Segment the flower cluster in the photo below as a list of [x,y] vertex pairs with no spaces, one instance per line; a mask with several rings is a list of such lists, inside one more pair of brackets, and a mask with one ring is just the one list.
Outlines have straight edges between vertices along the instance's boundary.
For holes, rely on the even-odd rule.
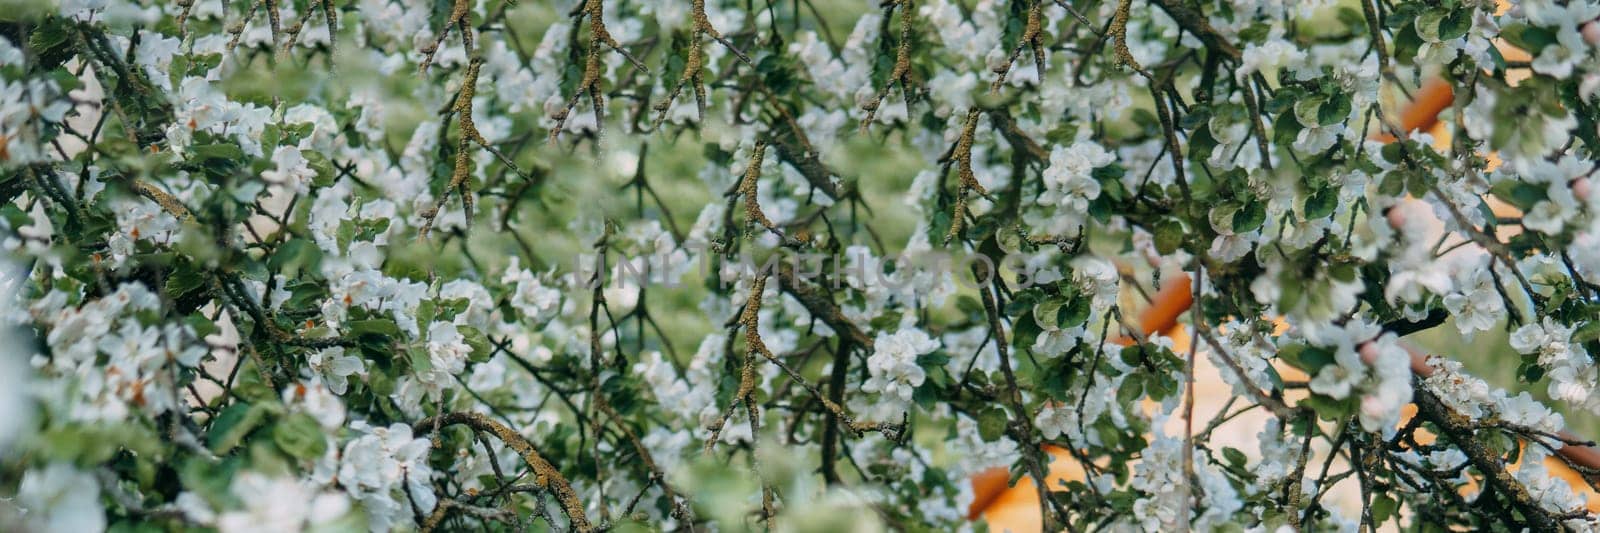
[[[620,1],[69,0],[10,4],[0,16],[0,373],[0,530],[691,530],[966,529],[1001,490],[1048,492],[1035,511],[1046,530],[1600,530],[1583,497],[1593,449],[1564,426],[1600,413],[1600,195],[1592,192],[1600,149],[1600,8],[1587,2],[1150,0]],[[925,269],[908,257],[986,258]]]

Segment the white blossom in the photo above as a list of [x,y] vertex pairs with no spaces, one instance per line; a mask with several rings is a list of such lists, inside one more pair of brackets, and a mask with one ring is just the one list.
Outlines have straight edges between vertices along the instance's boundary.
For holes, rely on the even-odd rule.
[[928,336],[926,332],[913,328],[905,328],[892,333],[878,333],[874,343],[874,351],[868,359],[869,378],[862,386],[862,390],[882,394],[887,400],[902,406],[909,404],[915,388],[921,386],[926,378],[926,372],[918,363],[918,357],[930,353],[940,348],[940,342]]

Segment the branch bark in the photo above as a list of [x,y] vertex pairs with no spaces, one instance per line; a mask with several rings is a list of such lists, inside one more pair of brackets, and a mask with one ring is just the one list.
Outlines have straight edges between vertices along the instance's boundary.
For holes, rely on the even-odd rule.
[[1556,517],[1544,509],[1515,477],[1505,469],[1503,458],[1475,437],[1476,430],[1465,416],[1455,412],[1447,406],[1419,380],[1414,380],[1415,402],[1418,407],[1418,415],[1439,428],[1444,437],[1456,443],[1472,465],[1483,473],[1487,482],[1505,494],[1518,508],[1529,525],[1536,531],[1559,531],[1563,529]]
[[574,531],[587,532],[596,530],[586,515],[576,492],[567,480],[537,449],[531,442],[511,428],[479,413],[471,412],[454,412],[424,419],[412,425],[419,430],[454,425],[464,425],[474,430],[492,434],[521,456],[533,471],[535,484],[538,488],[549,490],[556,496]]

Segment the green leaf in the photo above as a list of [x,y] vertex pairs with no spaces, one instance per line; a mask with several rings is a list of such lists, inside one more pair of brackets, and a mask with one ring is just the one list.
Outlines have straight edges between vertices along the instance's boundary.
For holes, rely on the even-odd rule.
[[1506,26],[1501,35],[1511,43],[1537,57],[1545,47],[1558,42],[1556,35],[1547,29],[1523,24],[1515,24]]
[[987,442],[992,442],[1004,435],[1008,421],[1007,413],[1000,408],[992,407],[979,413],[977,421],[980,437]]
[[[1287,110],[1277,115],[1273,125],[1272,144],[1291,146],[1296,140],[1298,135],[1304,128],[1296,113],[1291,110]],[[1314,122],[1314,114],[1311,120]]]
[[[1004,306],[1004,310],[1007,315],[1017,316],[1031,309],[1034,305],[1039,294],[1038,289],[1026,290],[1018,293]],[[978,309],[982,309],[981,304],[979,304]]]
[[54,19],[24,34],[29,37],[29,47],[36,52],[58,46],[66,45],[70,37],[70,22]]
[[1438,35],[1441,40],[1448,41],[1463,37],[1471,30],[1473,13],[1471,8],[1462,9],[1458,8],[1450,11],[1441,21],[1438,27]]
[[1435,9],[1420,14],[1414,21],[1414,26],[1418,35],[1427,41],[1436,42],[1444,40],[1441,36],[1440,27],[1447,14],[1445,10]]
[[1167,375],[1151,375],[1146,379],[1145,388],[1145,393],[1153,400],[1158,401],[1162,401],[1176,393],[1179,385],[1177,380]]
[[1064,303],[1060,298],[1049,298],[1034,305],[1032,310],[1034,320],[1041,329],[1053,326],[1057,321],[1057,317]]
[[1118,180],[1126,174],[1126,169],[1118,163],[1114,162],[1104,167],[1097,167],[1091,170],[1091,176],[1099,181]]
[[1337,96],[1329,98],[1318,108],[1316,117],[1318,125],[1325,126],[1341,123],[1349,117],[1352,109],[1351,102],[1348,96],[1341,94]]
[[1354,396],[1339,400],[1319,394],[1313,394],[1302,400],[1301,404],[1310,407],[1321,419],[1330,421],[1341,420],[1353,415],[1356,410],[1356,404]]
[[57,89],[63,93],[67,93],[80,88],[83,84],[78,76],[74,75],[71,71],[63,68],[59,68],[50,72],[50,76],[57,83]]
[[1359,272],[1354,264],[1345,262],[1340,262],[1329,265],[1328,272],[1330,277],[1335,280],[1347,283],[1356,281]]
[[357,320],[349,323],[349,331],[352,335],[361,336],[379,336],[392,339],[401,337],[401,333],[397,324],[391,319],[369,319],[365,320]]
[[[268,262],[268,268],[273,271],[280,271],[289,276],[294,276],[301,272],[316,272],[323,255],[322,251],[316,244],[309,240],[297,237],[288,240],[278,247]],[[289,268],[288,272],[283,270]]]
[[785,94],[793,91],[800,82],[794,74],[789,56],[777,54],[768,56],[760,61],[757,66],[757,71],[763,76],[764,82],[775,94]]
[[1076,295],[1068,303],[1057,310],[1056,315],[1056,326],[1060,329],[1067,329],[1084,324],[1090,315],[1092,298],[1084,295]]
[[1244,468],[1248,462],[1246,455],[1238,449],[1231,447],[1224,447],[1223,454],[1228,463],[1232,466],[1238,468]]
[[476,327],[462,325],[456,327],[464,339],[464,341],[473,349],[468,359],[474,362],[483,362],[488,361],[492,352],[490,343],[486,335]]
[[301,152],[307,161],[308,167],[316,171],[316,175],[313,180],[313,184],[318,187],[327,187],[333,185],[338,174],[334,166],[326,156],[320,152],[312,150]]
[[185,266],[173,269],[167,278],[164,289],[168,297],[174,299],[179,299],[186,295],[207,289],[207,277],[197,269]]
[[1164,219],[1155,225],[1153,235],[1154,244],[1158,252],[1165,256],[1174,252],[1182,245],[1184,235],[1184,229],[1181,223],[1173,219]]
[[233,164],[245,160],[245,156],[241,149],[235,144],[227,143],[219,143],[190,146],[187,150],[192,155],[191,160],[202,162],[214,160],[223,161]]
[[1301,125],[1305,127],[1314,127],[1320,125],[1320,111],[1327,98],[1322,96],[1315,96],[1296,101],[1293,107],[1294,111],[1294,115]]
[[1304,215],[1307,220],[1318,220],[1332,215],[1338,204],[1338,191],[1331,187],[1324,187],[1312,192],[1306,199],[1304,205]]
[[1571,336],[1571,342],[1578,344],[1587,343],[1591,341],[1600,340],[1600,320],[1594,320],[1586,323],[1576,329]]
[[1257,23],[1246,27],[1240,31],[1239,35],[1241,40],[1249,42],[1254,41],[1260,41],[1268,36],[1273,26],[1265,23]]
[[948,354],[942,350],[936,350],[936,351],[918,356],[916,360],[918,366],[926,368],[939,367],[944,365],[949,362],[950,358]]
[[1209,107],[1195,106],[1179,120],[1179,124],[1180,128],[1191,132],[1200,127],[1207,125],[1211,117]]
[[1380,150],[1380,154],[1385,162],[1392,164],[1398,164],[1402,161],[1404,154],[1404,147],[1403,149],[1404,139],[1384,145]]
[[1397,510],[1399,505],[1397,501],[1386,495],[1382,494],[1377,494],[1372,500],[1370,508],[1371,517],[1375,523],[1381,523],[1385,522],[1394,515]]
[[1144,389],[1142,374],[1133,373],[1127,376],[1118,388],[1116,397],[1118,404],[1125,407],[1132,406],[1143,393]]
[[433,369],[430,356],[425,349],[418,347],[411,347],[406,350],[407,360],[410,362],[413,372],[418,373],[425,372]]
[[1536,383],[1543,379],[1545,373],[1545,369],[1535,361],[1525,361],[1519,365],[1517,376],[1520,381],[1526,383]]
[[215,453],[222,454],[230,451],[239,445],[243,438],[260,424],[265,414],[265,409],[252,404],[241,402],[230,406],[220,413],[208,432],[207,439],[207,446]]
[[[30,32],[23,32],[29,39],[28,47],[32,54],[36,55],[39,66],[46,68],[54,68],[66,61],[73,55],[74,48],[72,37],[73,30],[71,21],[52,16]],[[55,3],[46,2],[38,4],[42,6],[51,6]],[[0,19],[15,20],[5,16],[0,15]],[[8,3],[13,9],[17,3]],[[23,6],[32,2],[22,2]]]
[[1407,177],[1406,186],[1407,191],[1413,196],[1420,198],[1426,196],[1431,188],[1434,181],[1433,176],[1429,173],[1420,170],[1406,173]]
[[1490,192],[1497,198],[1519,208],[1520,210],[1527,211],[1540,201],[1545,200],[1547,195],[1545,189],[1519,180],[1508,180],[1497,183],[1491,187]]
[[198,338],[202,338],[219,332],[220,330],[216,323],[199,311],[197,311],[184,317],[184,323],[190,327]]
[[327,443],[322,430],[316,419],[305,413],[295,413],[283,419],[273,429],[273,442],[288,455],[304,460],[313,460],[321,456],[327,449]]
[[913,390],[913,401],[921,410],[930,411],[936,409],[940,400],[938,387],[930,382]]
[[1364,15],[1357,9],[1347,5],[1339,7],[1336,16],[1339,21],[1347,27],[1365,31],[1366,28]]
[[1234,233],[1248,233],[1256,230],[1264,225],[1266,218],[1265,206],[1263,202],[1251,200],[1234,213],[1231,220],[1231,228]]
[[1336,362],[1335,354],[1329,349],[1318,347],[1309,347],[1300,353],[1300,362],[1304,371],[1314,374],[1326,366]]
[[369,373],[364,385],[375,395],[379,398],[389,397],[394,391],[395,384],[394,379],[387,371],[374,371]]
[[1103,445],[1110,449],[1118,449],[1124,440],[1122,432],[1106,419],[1102,419],[1101,421],[1093,426],[1093,429],[1100,438]]
[[900,322],[902,314],[897,312],[889,312],[876,317],[871,320],[869,324],[873,329],[886,330],[890,330],[895,329]]

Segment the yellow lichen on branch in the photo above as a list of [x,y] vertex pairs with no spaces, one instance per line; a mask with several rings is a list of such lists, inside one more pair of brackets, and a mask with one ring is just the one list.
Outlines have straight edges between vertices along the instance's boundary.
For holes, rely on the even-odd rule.
[[1112,38],[1113,51],[1116,64],[1129,66],[1134,71],[1149,77],[1143,68],[1132,54],[1127,44],[1127,24],[1130,14],[1131,0],[1121,0],[1114,14],[1108,32]]
[[776,229],[774,223],[763,213],[758,200],[758,183],[767,145],[766,141],[757,141],[738,188],[738,192],[742,197],[747,223],[758,223],[768,230]]
[[243,18],[227,28],[227,32],[232,35],[226,47],[227,51],[231,53],[238,45],[246,27],[258,11],[265,11],[268,16],[272,46],[275,50],[279,44],[280,20],[279,8],[277,0],[256,0],[245,13]]
[[136,193],[153,201],[166,211],[181,221],[189,218],[191,214],[188,208],[177,198],[143,180],[137,179],[130,179],[128,183],[130,188]]
[[458,28],[462,38],[465,55],[469,57],[473,57],[473,35],[468,16],[470,12],[472,4],[471,0],[455,0],[452,9],[443,26],[436,36],[432,43],[421,50],[424,57],[419,69],[425,73],[432,64],[438,50],[453,28]]
[[305,11],[294,24],[285,29],[287,36],[283,44],[279,47],[278,55],[280,60],[286,59],[290,50],[296,45],[302,32],[312,16],[320,11],[324,15],[329,35],[329,57],[331,62],[333,45],[337,30],[337,9],[331,4],[331,0],[311,0]]
[[695,94],[698,117],[703,122],[707,103],[704,76],[703,37],[709,37],[719,42],[746,64],[752,64],[750,58],[735,46],[712,25],[705,10],[705,0],[693,0],[691,8],[691,32],[685,66],[678,80],[666,99],[654,105],[658,115],[656,121],[658,125],[664,122],[673,104],[682,91],[685,85],[691,85]]
[[883,87],[869,100],[860,107],[867,112],[861,123],[860,129],[865,132],[870,124],[874,120],[883,100],[894,85],[899,82],[904,98],[909,92],[911,64],[910,59],[910,51],[913,11],[912,0],[899,0],[890,4],[888,8],[892,14],[896,7],[900,7],[900,33],[895,62],[887,81]]
[[600,131],[604,116],[605,96],[600,83],[603,69],[601,58],[603,48],[607,48],[620,54],[642,72],[648,73],[649,69],[616,41],[607,28],[604,21],[604,4],[602,0],[586,0],[573,11],[575,23],[587,18],[589,22],[589,39],[583,74],[573,94],[562,109],[551,117],[557,122],[550,130],[549,139],[552,144],[556,142],[572,111],[585,95],[589,96],[594,113],[596,133]]
[[1034,0],[1029,7],[1023,33],[1006,61],[993,70],[997,75],[990,88],[990,93],[996,93],[1008,78],[1010,71],[1024,49],[1031,50],[1038,74],[1041,80],[1046,69],[1043,39],[1042,7],[1039,0]]
[[765,290],[767,275],[761,275],[754,279],[737,323],[745,330],[746,357],[742,367],[739,385],[731,404],[716,421],[709,426],[710,434],[704,445],[704,453],[710,453],[721,434],[723,428],[734,412],[741,405],[745,406],[752,421],[758,420],[760,412],[759,407],[751,398],[758,380],[755,370],[756,354],[767,349],[759,334],[759,316],[762,294]]
[[475,95],[475,88],[482,63],[481,59],[475,58],[469,62],[463,81],[452,110],[457,116],[459,136],[451,178],[437,200],[434,206],[420,214],[426,219],[418,235],[423,238],[427,237],[440,211],[453,193],[457,192],[461,195],[467,221],[472,219],[473,197],[468,187],[472,169],[471,153],[469,149],[474,142],[486,145],[481,135],[475,127],[472,117],[472,100]]
[[968,211],[967,198],[969,192],[975,192],[986,197],[989,193],[976,178],[972,166],[972,148],[975,136],[977,123],[982,111],[975,107],[969,111],[959,139],[945,160],[946,168],[952,163],[956,166],[959,179],[957,196],[951,226],[945,238],[946,244],[959,237]]
[[596,529],[589,522],[576,492],[564,476],[549,461],[545,459],[531,442],[511,428],[482,414],[473,412],[453,412],[422,420],[412,426],[417,429],[441,427],[453,425],[464,425],[478,432],[486,432],[494,436],[524,459],[532,471],[534,485],[541,489],[549,490],[556,498],[574,531],[587,532]]

